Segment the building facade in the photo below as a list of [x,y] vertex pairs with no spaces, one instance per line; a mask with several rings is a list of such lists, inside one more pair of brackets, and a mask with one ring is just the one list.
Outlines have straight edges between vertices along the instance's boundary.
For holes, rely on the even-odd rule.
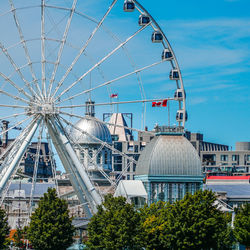
[[[52,168],[52,164],[56,164],[54,160],[50,151],[49,146],[47,142],[41,142],[40,148],[39,157],[37,168],[37,175],[38,179],[45,179],[49,178],[53,176]],[[32,142],[28,147],[20,163],[18,173],[21,175],[28,177],[32,177],[34,172],[34,168],[36,160],[37,155],[38,143],[36,142]],[[5,152],[9,146],[13,143],[15,139],[9,138],[8,126],[9,122],[7,121],[2,121],[2,130],[3,134],[1,139],[0,137],[0,155],[4,155]],[[4,156],[0,161],[0,166],[4,160]],[[22,128],[17,128],[20,129]]]
[[175,133],[166,131],[156,133],[156,135],[147,145],[141,154],[136,168],[135,179],[143,182],[148,195],[148,204],[159,201],[159,200],[166,201],[171,203],[177,200],[181,200],[187,192],[192,193],[202,188],[203,178],[201,170],[201,163],[197,152],[191,144],[182,133]]

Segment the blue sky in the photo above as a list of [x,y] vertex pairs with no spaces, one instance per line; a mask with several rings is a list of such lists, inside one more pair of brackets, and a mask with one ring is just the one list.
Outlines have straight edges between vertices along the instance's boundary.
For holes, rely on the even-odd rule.
[[186,125],[190,131],[204,133],[205,140],[220,143],[227,144],[234,147],[235,141],[250,141],[250,45],[250,1],[246,0],[231,0],[187,1],[182,0],[176,1],[162,1],[164,0],[152,1],[144,0],[143,4],[157,21],[168,37],[178,59],[183,76],[185,88],[187,93],[187,107],[189,115],[189,120]]
[[[173,1],[165,0],[150,1],[146,0],[140,0],[143,5],[159,24],[170,42],[178,60],[181,69],[187,96],[187,107],[189,118],[185,128],[193,132],[200,132],[204,134],[205,140],[229,145],[234,147],[235,141],[250,141],[249,129],[250,125],[250,59],[250,17],[249,12],[250,4],[248,0]],[[127,52],[119,50],[100,66],[102,73],[95,70],[91,76],[93,86],[97,85],[133,71],[132,63],[128,59],[132,54],[137,69],[161,60],[162,44],[152,44],[151,39],[152,28],[150,27],[141,32],[126,45]],[[72,71],[74,75],[69,76],[63,85],[62,90],[68,86],[108,53],[121,43],[112,38],[108,30],[101,29],[87,47],[86,54],[81,57]],[[34,63],[34,70],[39,79],[41,78],[40,17],[40,8],[16,10],[25,38],[30,40],[27,45],[31,55],[31,60],[39,63]],[[96,24],[74,14],[67,41],[75,46],[65,46],[61,61],[62,67],[58,69],[56,80],[58,82],[77,54],[81,46],[85,43]],[[176,86],[168,78],[170,65],[166,62],[142,73],[141,79],[146,90],[146,98],[165,98],[173,96]],[[123,1],[119,0],[104,24],[123,41],[139,29],[137,21],[139,13],[124,13],[122,9]],[[137,76],[133,75],[113,84],[107,89],[100,89],[93,91],[92,98],[97,102],[109,102],[110,93],[118,93],[120,101],[141,99]],[[17,46],[10,47],[20,41],[11,11],[8,15],[0,16],[0,34],[5,34],[0,40],[6,47],[18,66],[26,65],[27,61],[21,43]],[[52,9],[46,9],[46,36],[55,39],[61,39],[67,19],[68,13]],[[77,7],[86,14],[100,20],[112,0],[79,1]],[[167,123],[167,109],[155,109],[148,103],[146,124],[151,130],[156,122],[162,125]],[[134,124],[135,128],[141,128],[140,118],[141,106],[127,105],[119,105],[119,112],[134,112]],[[58,47],[58,42],[46,41],[46,60],[56,62]],[[88,89],[90,85],[90,74],[72,90],[69,96]],[[0,59],[1,71],[7,75],[11,74],[13,67],[1,53]],[[47,4],[71,7],[73,0],[47,0]],[[110,108],[98,107],[96,111],[98,118],[102,119],[102,112],[110,112]],[[1,13],[9,9],[9,2],[4,0],[1,6]],[[15,89],[5,83],[1,83],[4,90],[15,93]],[[22,69],[23,74],[31,81],[31,76],[27,67]],[[83,103],[88,96],[80,96],[73,104]],[[54,65],[47,64],[46,73],[50,77]],[[20,78],[15,72],[11,79],[21,85]],[[24,1],[14,0],[15,7],[23,7]],[[80,115],[85,115],[82,107],[75,112]],[[33,5],[34,0],[26,0],[24,4]],[[173,118],[175,114],[176,108],[172,114],[171,124],[176,123]],[[8,102],[5,95],[2,100]],[[177,107],[171,104],[173,109]]]

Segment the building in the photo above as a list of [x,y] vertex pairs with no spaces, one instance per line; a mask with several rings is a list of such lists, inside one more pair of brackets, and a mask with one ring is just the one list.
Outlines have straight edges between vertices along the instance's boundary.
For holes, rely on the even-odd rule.
[[221,173],[229,175],[235,175],[250,174],[250,142],[236,142],[235,150],[230,150],[232,151],[226,150],[203,150],[200,152],[201,158],[203,165],[203,171],[206,173],[218,174]]
[[[9,224],[12,229],[20,227],[23,228],[23,226],[27,225],[30,212],[30,203],[34,204],[33,210],[38,206],[38,202],[40,198],[44,195],[48,188],[54,188],[56,184],[52,183],[38,183],[34,186],[34,190],[32,191],[32,183],[26,183],[20,180],[12,182],[7,193],[4,204],[4,208],[6,212]],[[32,192],[33,192],[33,196],[31,196]],[[31,197],[33,198],[31,202]]]
[[[41,179],[46,179],[52,177],[53,173],[52,172],[52,164],[55,164],[54,160],[52,163],[52,156],[50,152],[48,143],[46,142],[42,142],[40,148],[38,165],[37,170],[37,177]],[[19,170],[18,173],[23,175],[24,176],[28,177],[32,177],[33,175],[36,158],[37,153],[38,143],[36,142],[32,142],[27,149],[19,166]],[[8,126],[9,122],[4,120],[3,122],[2,120],[2,128],[3,134],[1,139],[0,140],[0,155],[4,155],[5,152],[8,147],[12,144],[15,139],[9,139],[9,137]],[[0,166],[4,160],[4,156],[0,161]],[[22,128],[15,128],[19,130]]]
[[245,203],[250,203],[250,176],[208,176],[206,179],[206,184],[204,185],[204,189],[208,189],[211,190],[217,194],[218,198],[228,205],[232,208],[236,206],[239,206]]
[[202,188],[203,178],[201,170],[201,162],[197,152],[190,142],[186,138],[182,132],[178,131],[174,132],[169,130],[167,127],[159,127],[160,132],[157,132],[155,137],[148,143],[142,152],[136,168],[135,179],[143,182],[148,195],[148,203],[152,203],[161,200],[171,202],[182,199],[187,192],[193,193]]
[[112,145],[112,140],[110,132],[106,125],[102,121],[98,120],[95,116],[94,102],[90,100],[86,102],[86,108],[85,117],[79,120],[72,129],[70,133],[72,141],[76,151],[76,153],[80,160],[82,164],[86,169],[91,179],[94,183],[100,187],[110,185],[110,183],[107,178],[112,170],[112,151],[103,144]]
[[[228,145],[221,144],[204,141],[202,133],[192,133],[189,131],[185,131],[185,136],[197,151],[202,162],[202,167],[204,175],[207,174],[225,174],[223,175],[250,173],[250,142],[237,142],[235,151],[230,150]],[[159,128],[163,128],[164,126],[159,127],[157,124],[152,131],[148,131],[146,126],[145,131],[138,131],[137,140],[134,140],[135,137],[127,125],[126,118],[127,114],[118,113],[110,114],[110,123],[115,124],[115,126],[108,125],[115,148],[138,161],[140,154],[148,143],[154,138],[156,133],[159,132]],[[128,166],[128,161],[118,154],[113,154],[112,163],[117,177],[125,168],[127,171],[123,178],[130,180],[134,179],[136,167],[136,163],[132,166]],[[166,126],[164,127],[175,131],[179,127],[174,127],[170,128]],[[129,118],[132,119],[132,114]]]

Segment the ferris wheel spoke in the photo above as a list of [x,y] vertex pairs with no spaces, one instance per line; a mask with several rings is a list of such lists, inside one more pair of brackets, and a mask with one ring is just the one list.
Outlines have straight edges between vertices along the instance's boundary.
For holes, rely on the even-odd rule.
[[16,123],[12,126],[0,133],[0,137],[1,136],[5,133],[17,127],[25,122],[31,118],[32,117],[26,117],[26,118]]
[[45,68],[45,61],[46,63],[45,54],[45,0],[41,0],[41,61],[42,79],[42,90],[43,98],[46,98],[46,85]]
[[77,81],[73,82],[70,86],[60,93],[55,99],[55,101],[58,100],[58,99],[72,88],[85,77],[97,67],[100,65],[111,56],[118,50],[131,40],[133,38],[146,28],[146,27],[150,24],[146,25],[141,28],[119,45],[113,50],[104,57],[97,63],[80,77]]
[[93,31],[88,39],[85,43],[80,50],[78,54],[73,61],[62,78],[59,82],[52,96],[52,98],[54,98],[58,90],[61,86],[66,78],[73,68],[74,66],[77,62],[81,56],[84,51],[85,51],[88,46],[88,45],[95,35],[96,33],[99,29],[108,15],[115,5],[117,1],[118,0],[114,0],[110,6],[107,11],[99,22],[98,24]]
[[[11,6],[11,10],[15,23],[17,29],[19,34],[20,40],[19,44],[22,44],[25,54],[32,77],[35,84],[36,88],[40,94],[41,96],[41,91],[38,84],[38,80],[35,75],[35,73],[33,69],[32,63],[28,49],[26,42],[26,41],[24,38],[24,36],[16,13],[16,9],[12,0],[9,0],[10,6]],[[37,97],[39,96],[35,93],[35,94]]]
[[12,118],[15,117],[13,118],[24,115],[27,113],[25,112],[21,112],[23,113],[18,113],[3,117],[0,117],[0,121],[1,121]]
[[7,96],[13,99],[21,101],[25,103],[29,104],[30,102],[18,96],[13,95],[8,92],[5,91],[0,89],[0,94],[6,95]]
[[1,72],[0,71],[0,76],[5,80],[8,82],[21,93],[31,100],[32,98],[33,100],[32,96],[30,96],[26,91],[25,92],[23,88],[19,88],[12,80]]
[[[18,74],[22,80],[25,84],[25,87],[26,85],[33,96],[35,95],[35,92],[28,81],[25,78],[22,73],[20,69],[16,64],[12,58],[9,54],[7,50],[2,44],[0,41],[0,48],[9,61],[10,63]],[[0,73],[3,78],[2,74],[3,75],[4,74]]]
[[36,183],[37,179],[37,174],[39,165],[40,157],[40,152],[42,140],[42,135],[44,128],[44,122],[42,121],[40,125],[39,132],[37,140],[37,145],[36,150],[35,161],[33,171],[32,185],[30,194],[29,209],[29,219],[32,213],[33,201],[33,197]]
[[52,88],[55,78],[56,74],[59,64],[64,47],[64,45],[65,45],[69,30],[72,20],[73,15],[76,7],[77,1],[78,0],[74,0],[71,9],[70,14],[68,18],[66,26],[64,32],[61,42],[57,57],[53,72],[51,77],[48,92],[48,97],[50,97]]
[[15,105],[5,104],[0,104],[0,107],[11,108],[19,108],[24,109],[29,107],[27,106]]
[[137,69],[131,72],[118,77],[111,80],[105,82],[96,86],[86,90],[74,95],[67,98],[61,100],[57,102],[59,104],[64,102],[75,98],[79,96],[90,92],[97,89],[108,85],[112,83],[120,80],[127,77],[141,72],[148,69],[158,65],[162,63],[164,61],[159,61],[149,65],[145,66],[139,69]]

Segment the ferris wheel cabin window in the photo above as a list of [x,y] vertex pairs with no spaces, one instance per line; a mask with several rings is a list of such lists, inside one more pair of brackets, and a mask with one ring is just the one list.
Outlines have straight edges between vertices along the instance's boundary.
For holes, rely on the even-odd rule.
[[135,4],[131,1],[125,1],[123,6],[123,10],[126,12],[133,12],[135,8]]
[[149,17],[145,15],[141,15],[139,18],[138,24],[141,26],[147,25],[150,21],[150,18]]

